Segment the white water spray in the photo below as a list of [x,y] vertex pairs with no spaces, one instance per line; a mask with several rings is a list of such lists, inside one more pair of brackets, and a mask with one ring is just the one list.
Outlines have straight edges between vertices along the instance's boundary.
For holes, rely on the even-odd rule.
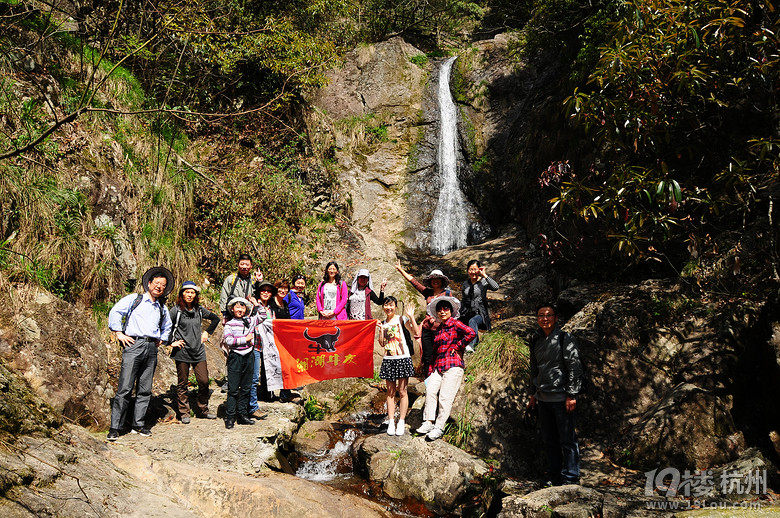
[[347,430],[344,434],[342,441],[339,441],[332,449],[321,453],[313,459],[306,462],[300,467],[296,473],[298,477],[312,481],[319,482],[325,482],[330,481],[338,476],[337,470],[339,463],[339,459],[349,455],[349,450],[351,445],[355,440],[358,433],[354,430]]
[[438,203],[431,222],[431,247],[434,253],[444,254],[467,245],[468,217],[465,199],[459,185],[457,174],[457,111],[450,89],[451,68],[457,57],[453,57],[445,61],[440,70],[438,95],[440,108],[440,131],[438,157],[438,166],[440,178],[440,189]]

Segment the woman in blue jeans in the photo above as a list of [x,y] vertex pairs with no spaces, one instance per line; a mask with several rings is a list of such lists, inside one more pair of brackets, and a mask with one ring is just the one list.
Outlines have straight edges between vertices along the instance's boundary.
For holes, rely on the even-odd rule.
[[479,341],[479,328],[491,331],[491,322],[488,307],[487,290],[499,290],[499,285],[485,273],[485,269],[478,260],[470,260],[467,265],[468,280],[462,285],[462,312],[460,320],[474,330],[476,337],[466,346],[466,352],[473,352]]

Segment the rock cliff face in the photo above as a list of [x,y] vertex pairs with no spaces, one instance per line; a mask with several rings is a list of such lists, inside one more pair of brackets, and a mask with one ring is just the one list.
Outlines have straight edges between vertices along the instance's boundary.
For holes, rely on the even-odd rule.
[[6,361],[11,369],[21,374],[43,399],[67,420],[80,425],[97,429],[106,429],[110,415],[109,400],[114,392],[109,374],[109,358],[105,343],[97,331],[91,314],[80,310],[45,291],[34,288],[15,289],[15,297],[6,299],[8,303],[0,306],[0,357]]
[[[428,250],[431,237],[431,222],[441,188],[437,169],[438,139],[440,128],[438,101],[438,72],[443,60],[428,60],[422,52],[397,37],[386,42],[360,48],[347,54],[343,67],[329,71],[330,84],[312,94],[309,100],[314,109],[307,115],[311,140],[331,166],[339,191],[332,197],[346,207],[350,222],[359,232],[368,258],[385,256],[394,248],[403,247]],[[465,178],[470,178],[470,139],[462,136],[472,125],[460,115],[459,173]],[[485,238],[487,228],[472,207],[470,237],[472,241]],[[326,200],[314,200],[326,205]]]

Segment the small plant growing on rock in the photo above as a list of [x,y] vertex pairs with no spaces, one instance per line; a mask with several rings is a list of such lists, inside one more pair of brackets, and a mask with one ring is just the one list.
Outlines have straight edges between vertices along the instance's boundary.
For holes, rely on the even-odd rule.
[[304,404],[304,411],[307,420],[316,421],[322,421],[329,410],[329,406],[325,403],[319,402],[315,396],[309,394]]
[[412,63],[418,66],[423,67],[427,64],[428,60],[428,57],[424,54],[420,54],[413,56],[408,60]]

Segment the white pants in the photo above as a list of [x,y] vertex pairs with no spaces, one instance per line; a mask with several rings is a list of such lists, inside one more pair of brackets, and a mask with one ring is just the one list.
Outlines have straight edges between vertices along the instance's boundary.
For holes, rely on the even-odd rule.
[[[454,400],[461,384],[464,373],[464,369],[459,367],[453,367],[440,374],[436,370],[426,379],[426,397],[423,418],[426,421],[433,421],[435,417],[435,427],[443,430],[451,411]],[[439,412],[437,417],[437,404]]]

